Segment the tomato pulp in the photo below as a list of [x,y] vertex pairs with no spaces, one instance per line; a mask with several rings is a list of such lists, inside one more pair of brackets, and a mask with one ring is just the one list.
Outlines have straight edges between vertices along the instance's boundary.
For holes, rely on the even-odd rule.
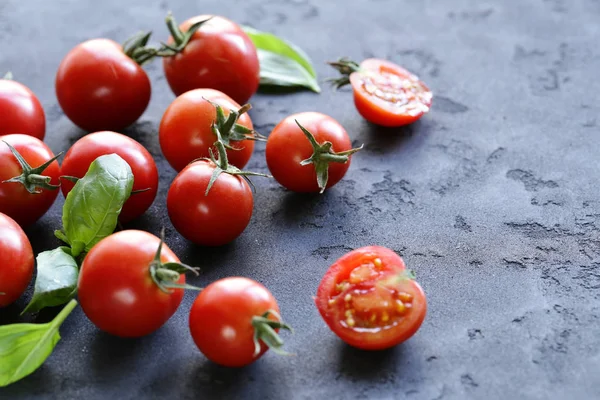
[[348,344],[361,349],[374,350],[389,348],[410,338],[420,327],[425,317],[427,307],[424,292],[417,282],[408,277],[403,260],[395,253],[387,248],[376,246],[367,246],[350,252],[340,258],[327,271],[318,288],[316,300],[317,308],[330,329]]
[[45,134],[45,113],[39,100],[31,90],[22,84],[12,80],[4,79],[0,79],[0,135],[17,134],[26,134],[37,138],[43,141]]
[[69,119],[81,128],[88,131],[113,130],[118,131],[132,124],[143,114],[150,100],[151,90],[150,81],[145,71],[132,59],[126,55],[119,43],[106,39],[93,39],[82,43],[73,48],[61,62],[56,77],[56,95],[61,107]]
[[34,266],[34,254],[30,243],[26,235],[20,226],[12,219],[4,214],[0,213],[0,307],[6,306],[17,300],[23,293],[26,289],[32,277]]

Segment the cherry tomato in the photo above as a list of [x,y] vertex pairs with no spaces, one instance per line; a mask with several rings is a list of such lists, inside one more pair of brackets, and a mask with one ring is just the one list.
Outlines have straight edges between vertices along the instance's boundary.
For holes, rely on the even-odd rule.
[[[99,156],[115,153],[121,157],[130,165],[134,178],[133,191],[149,190],[132,194],[123,207],[119,217],[121,222],[126,223],[142,215],[150,206],[154,200],[158,189],[158,173],[156,165],[150,153],[138,142],[124,135],[109,131],[102,131],[86,135],[75,143],[65,155],[62,165],[62,175],[82,178],[87,172],[91,163]],[[61,186],[62,193],[66,197],[73,187],[74,183],[63,178]]]
[[197,244],[207,246],[217,246],[226,244],[232,241],[240,235],[248,225],[252,215],[253,205],[253,197],[251,189],[246,181],[242,177],[221,173],[206,196],[205,193],[214,170],[216,166],[212,161],[200,160],[189,165],[176,176],[169,190],[167,198],[167,208],[170,219],[177,231],[189,240]]
[[[266,147],[266,159],[268,167],[274,178],[282,185],[288,189],[297,192],[321,192],[317,179],[315,164],[302,165],[301,161],[308,159],[313,155],[314,149],[309,140],[297,124],[296,120],[313,135],[317,142],[321,145],[327,141],[332,143],[333,152],[343,152],[351,150],[351,141],[345,129],[334,119],[326,115],[315,112],[304,112],[289,116],[280,122],[273,130],[268,139]],[[348,156],[347,162],[328,162],[328,177],[326,187],[331,187],[341,180],[346,173],[350,165],[350,159]]]
[[151,93],[150,81],[144,70],[132,59],[125,54],[121,46],[112,40],[104,39],[94,39],[82,43],[73,48],[61,62],[56,77],[56,94],[61,107],[69,119],[81,128],[89,131],[112,130],[118,131],[134,123],[143,114],[149,102]]
[[[279,320],[279,307],[273,295],[261,284],[248,278],[238,277],[231,277],[216,281],[203,289],[192,305],[190,313],[189,323],[191,334],[199,350],[209,359],[218,364],[229,367],[241,367],[249,364],[260,358],[269,348],[263,339],[264,332],[262,326],[265,322],[264,318],[275,323],[274,328],[276,332],[281,328],[291,329]],[[258,335],[258,344],[254,339],[255,331]],[[267,339],[267,343],[272,342]]]
[[367,350],[385,349],[396,345],[410,338],[420,327],[425,317],[427,308],[425,295],[419,284],[408,276],[403,260],[391,250],[377,246],[367,246],[350,252],[340,258],[327,271],[318,288],[316,300],[317,307],[324,320],[333,332],[347,343],[355,347]]
[[[257,90],[259,83],[259,62],[256,49],[251,40],[237,24],[225,18],[218,16],[213,16],[210,20],[204,23],[193,35],[190,41],[180,53],[163,59],[163,66],[166,78],[172,90],[176,96],[193,89],[202,88],[213,88],[225,93],[239,103],[244,105]],[[179,28],[181,32],[185,32],[196,22],[204,20],[212,16],[206,15],[200,15],[185,21]],[[172,36],[168,39],[168,44],[176,43]]]
[[[40,193],[30,193],[21,182],[3,182],[23,174],[23,168],[4,141],[13,146],[29,165],[33,168],[41,166],[52,159],[54,155],[48,146],[35,137],[21,134],[12,134],[0,137],[0,183],[0,204],[0,212],[7,214],[23,227],[32,224],[45,214],[54,202],[58,194],[58,190],[39,188]],[[43,175],[51,178],[50,185],[59,185],[60,168],[57,161],[53,161],[50,165],[38,174],[31,174],[27,179],[29,183],[36,183],[42,181],[41,177],[36,175]]]
[[[161,327],[176,311],[183,297],[183,288],[174,288],[163,291],[154,280],[151,269],[157,250],[161,242],[159,238],[147,232],[136,230],[124,230],[107,237],[93,247],[84,259],[80,272],[78,283],[78,297],[83,310],[87,316],[99,329],[114,335],[124,337],[138,337],[150,334]],[[179,263],[179,258],[163,243],[160,258],[161,263]],[[185,275],[180,275],[176,283],[185,284]]]
[[[216,108],[211,102],[222,107],[224,113],[228,116],[231,110],[237,111],[241,106],[224,93],[211,89],[195,89],[187,92],[176,98],[167,109],[162,118],[159,131],[159,138],[162,151],[166,159],[175,170],[180,171],[191,162],[197,159],[209,156],[209,147],[215,151],[213,144],[217,139],[210,127],[216,119]],[[243,168],[249,160],[254,149],[254,140],[243,140],[241,141],[233,141],[229,144],[237,150],[227,150],[229,162],[239,168]],[[252,121],[246,112],[239,116],[237,123],[242,126],[251,130],[253,129]],[[227,132],[221,132],[222,136]]]
[[15,134],[17,133],[29,135],[37,138],[43,141],[45,134],[45,114],[40,102],[33,92],[25,86],[15,81],[7,79],[0,79],[0,120],[0,135]]
[[[345,59],[331,64],[344,74],[349,75],[349,81],[352,85],[355,105],[360,114],[369,121],[378,125],[390,127],[396,127],[406,125],[416,121],[429,111],[433,95],[429,88],[416,76],[405,69],[389,61],[378,59],[366,59],[359,65]],[[338,83],[338,87],[348,83],[348,77],[341,79]]]
[[32,277],[34,266],[34,254],[30,243],[26,235],[20,226],[12,219],[4,214],[0,213],[0,307],[6,306],[17,300],[23,293],[26,289]]

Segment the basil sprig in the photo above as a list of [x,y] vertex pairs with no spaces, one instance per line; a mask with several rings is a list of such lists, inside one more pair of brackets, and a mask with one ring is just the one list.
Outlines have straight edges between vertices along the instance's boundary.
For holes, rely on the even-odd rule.
[[76,300],[71,300],[51,322],[43,324],[22,323],[0,326],[0,387],[4,387],[25,377],[39,368],[50,355],[60,339],[59,328],[66,318],[77,305]]
[[289,42],[270,33],[262,32],[250,27],[244,26],[243,30],[250,38],[256,47],[259,59],[260,67],[260,84],[268,86],[301,87],[305,87],[315,92],[319,93],[320,89],[315,71],[308,56],[300,48]]

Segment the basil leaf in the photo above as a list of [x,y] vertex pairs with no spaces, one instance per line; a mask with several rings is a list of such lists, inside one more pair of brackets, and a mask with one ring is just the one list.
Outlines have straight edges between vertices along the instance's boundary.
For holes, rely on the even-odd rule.
[[71,300],[51,322],[43,324],[22,323],[0,326],[0,387],[4,387],[25,377],[39,368],[50,355],[60,338],[59,328],[66,318],[77,305],[77,301]]
[[260,82],[262,85],[283,86],[289,87],[294,86],[306,87],[318,93],[320,92],[320,88],[316,79],[316,73],[306,53],[293,44],[270,33],[262,32],[250,27],[244,26],[243,29],[253,42],[257,49],[260,65]]
[[39,254],[36,259],[37,263],[37,273],[33,297],[22,313],[40,311],[42,308],[55,306],[67,303],[73,297],[77,290],[78,268],[77,262],[70,254],[70,250],[64,246],[51,251],[46,251]]
[[86,175],[77,182],[66,198],[62,215],[63,231],[55,235],[60,239],[65,240],[71,247],[71,255],[76,258],[81,252],[90,250],[97,242],[113,233],[117,225],[118,217],[123,205],[130,195],[133,184],[133,176],[130,166],[119,155],[111,154],[98,157],[90,166]]

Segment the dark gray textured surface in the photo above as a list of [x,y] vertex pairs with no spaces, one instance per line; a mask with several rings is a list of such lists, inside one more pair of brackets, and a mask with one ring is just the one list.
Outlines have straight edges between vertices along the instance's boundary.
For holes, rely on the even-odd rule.
[[[373,55],[399,62],[422,77],[435,92],[433,111],[417,124],[406,129],[382,130],[369,125],[355,112],[350,93],[324,90],[322,94],[258,95],[253,98],[252,119],[263,134],[289,113],[314,110],[332,115],[344,125],[357,145],[364,142],[367,149],[356,155],[346,179],[322,196],[301,196],[285,192],[276,182],[256,179],[255,213],[248,229],[233,245],[210,250],[193,246],[175,233],[165,213],[165,196],[174,173],[160,154],[156,132],[162,113],[173,98],[157,62],[147,68],[153,83],[153,99],[142,119],[126,132],[149,148],[162,171],[159,195],[149,213],[131,226],[158,233],[161,226],[167,226],[167,242],[185,262],[202,267],[203,275],[191,281],[201,286],[224,276],[243,275],[262,281],[279,299],[284,317],[298,330],[294,336],[286,335],[288,349],[298,355],[288,358],[269,354],[247,369],[229,370],[212,365],[196,350],[187,329],[187,314],[195,293],[188,293],[176,315],[157,333],[139,340],[120,340],[97,331],[78,308],[62,327],[63,339],[45,365],[30,377],[0,391],[0,398],[89,399],[196,398],[343,399],[457,399],[472,398],[583,399],[600,397],[600,201],[597,183],[600,143],[597,94],[600,90],[600,0],[405,1],[324,1],[310,0],[222,2],[80,1],[0,1],[0,71],[8,70],[38,94],[48,114],[47,141],[54,151],[64,150],[83,134],[63,115],[54,97],[53,77],[61,59],[72,46],[89,38],[108,37],[121,41],[139,29],[153,29],[157,39],[165,37],[164,16],[170,8],[180,20],[199,13],[217,13],[291,39],[310,54],[322,79],[332,73],[323,62],[345,54],[359,60]],[[329,263],[349,249],[374,243],[402,252],[409,267],[415,270],[428,296],[429,313],[418,335],[393,350],[375,353],[360,352],[344,345],[323,323],[310,299]],[[37,252],[57,245],[51,230],[58,228],[62,200],[28,232]],[[15,321],[27,298],[0,313],[0,322]],[[249,167],[265,171],[264,145],[259,145]],[[54,312],[46,312],[37,318],[46,321]]]

